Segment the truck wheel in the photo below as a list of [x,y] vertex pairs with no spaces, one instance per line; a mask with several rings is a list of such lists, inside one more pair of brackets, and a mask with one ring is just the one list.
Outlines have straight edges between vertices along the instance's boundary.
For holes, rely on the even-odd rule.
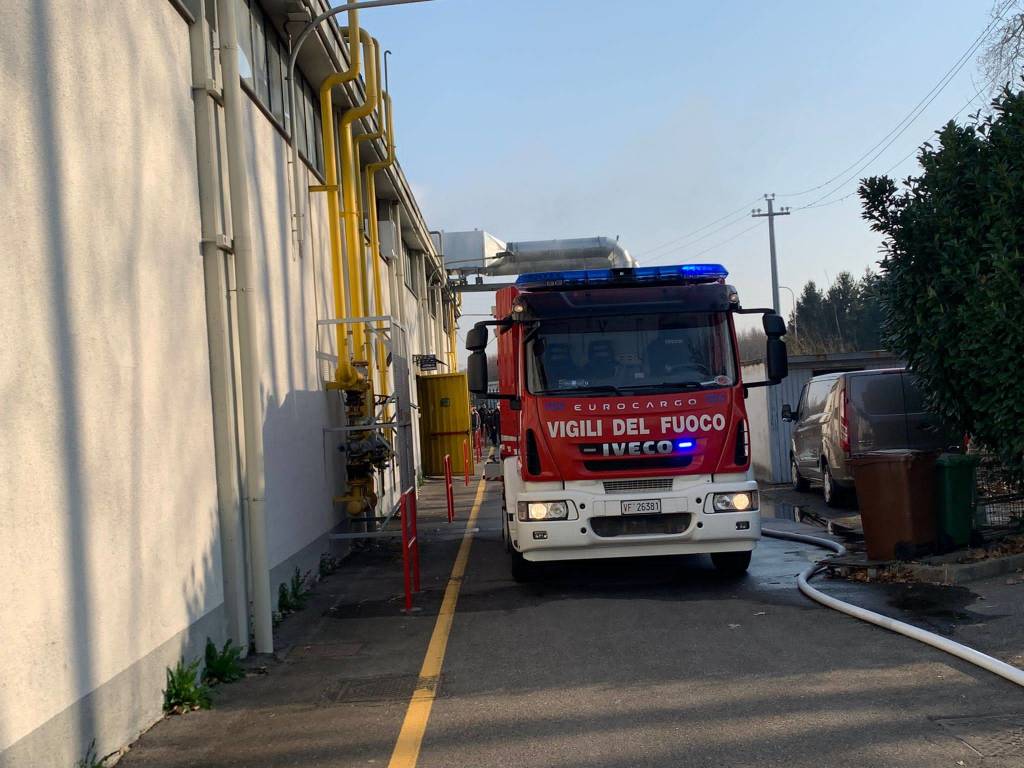
[[807,479],[801,476],[795,456],[791,456],[791,476],[792,490],[799,492],[806,492],[809,488],[809,483]]
[[743,551],[741,552],[726,552],[712,553],[711,558],[714,565],[718,572],[726,576],[741,576],[747,572],[751,559],[751,551]]

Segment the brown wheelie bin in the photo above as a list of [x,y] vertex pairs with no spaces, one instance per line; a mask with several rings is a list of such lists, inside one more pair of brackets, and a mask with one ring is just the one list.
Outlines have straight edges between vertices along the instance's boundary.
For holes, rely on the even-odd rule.
[[870,452],[851,458],[868,558],[872,560],[910,559],[917,555],[934,549],[937,535],[934,505],[935,463],[938,453],[899,449]]

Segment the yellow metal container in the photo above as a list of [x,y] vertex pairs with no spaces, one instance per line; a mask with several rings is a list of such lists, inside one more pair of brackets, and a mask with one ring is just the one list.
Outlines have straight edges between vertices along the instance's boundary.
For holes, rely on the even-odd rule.
[[470,406],[467,377],[465,373],[446,374],[417,376],[418,403],[420,411],[420,436],[423,474],[429,476],[438,476],[444,474],[444,455],[450,455],[453,475],[457,477],[464,474],[464,456],[468,456],[469,470],[472,475],[475,471],[471,429]]

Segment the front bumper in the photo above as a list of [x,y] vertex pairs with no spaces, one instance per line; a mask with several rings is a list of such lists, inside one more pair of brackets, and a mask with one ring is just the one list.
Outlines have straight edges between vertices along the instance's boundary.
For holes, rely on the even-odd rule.
[[[760,510],[740,512],[712,512],[712,494],[731,491],[757,491],[757,484],[752,479],[732,482],[703,482],[669,490],[646,491],[624,494],[606,494],[599,483],[590,484],[597,492],[570,486],[563,490],[523,491],[516,495],[516,502],[545,501],[568,501],[570,506],[569,520],[519,521],[513,503],[506,512],[513,547],[529,561],[544,561],[745,551],[753,550],[760,535]],[[671,533],[648,532],[635,534],[629,531],[645,527],[629,521],[641,517],[621,514],[621,501],[656,499],[661,501],[661,516],[671,516]],[[595,529],[594,518],[601,518],[596,527],[606,534],[601,536]],[[652,523],[657,523],[657,515],[650,515]]]

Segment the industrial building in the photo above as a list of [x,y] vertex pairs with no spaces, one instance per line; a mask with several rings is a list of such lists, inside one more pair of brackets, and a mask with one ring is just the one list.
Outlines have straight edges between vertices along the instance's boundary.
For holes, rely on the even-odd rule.
[[389,510],[420,467],[416,377],[453,369],[457,303],[446,284],[444,264],[394,152],[394,131],[401,132],[401,103],[391,108],[369,11],[358,35],[349,16],[323,22],[296,56],[296,101],[289,99],[288,58],[308,20],[330,9],[327,0],[14,0],[6,5],[0,41],[4,119],[0,163],[5,190],[0,231],[0,331],[4,403],[0,431],[0,566],[5,597],[0,621],[0,766],[71,766],[94,744],[100,756],[124,746],[160,717],[165,669],[200,654],[207,636],[269,651],[277,588],[296,571],[316,573],[319,557],[345,545],[330,539],[375,510]]

